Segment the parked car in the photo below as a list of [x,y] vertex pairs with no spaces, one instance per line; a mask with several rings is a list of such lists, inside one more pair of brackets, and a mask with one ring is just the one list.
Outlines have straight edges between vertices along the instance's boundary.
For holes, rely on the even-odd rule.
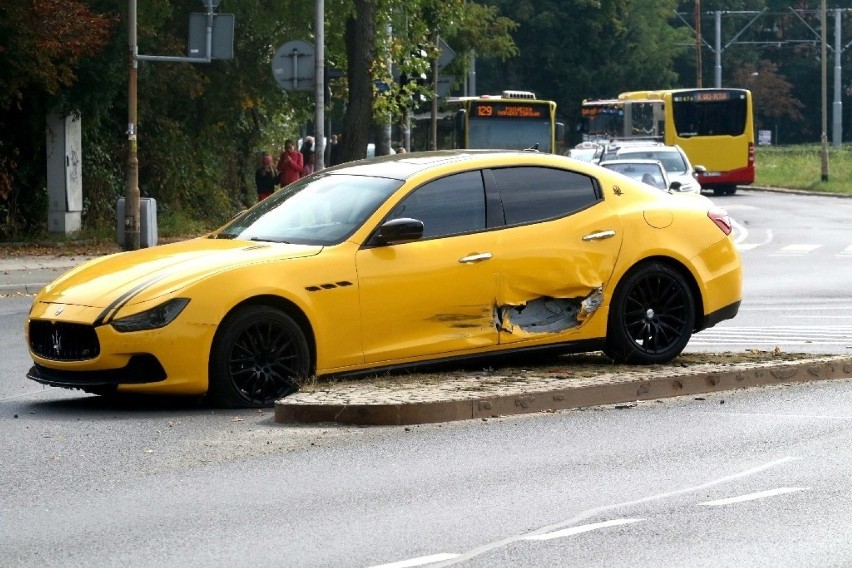
[[660,161],[665,169],[671,181],[676,181],[680,183],[680,192],[701,193],[701,187],[696,178],[696,174],[706,171],[704,167],[699,165],[693,167],[684,151],[678,146],[671,146],[660,144],[648,144],[642,145],[637,144],[621,147],[615,151],[614,159],[650,159]]
[[627,159],[622,160],[612,160],[599,163],[600,166],[617,172],[661,190],[668,191],[680,191],[680,182],[670,182],[666,172],[661,163],[657,160],[637,159],[633,160]]
[[592,164],[546,153],[466,150],[401,154],[353,162],[320,171],[292,183],[204,237],[93,259],[61,276],[36,294],[26,322],[26,340],[34,364],[27,376],[41,383],[100,394],[125,393],[205,395],[212,404],[228,407],[264,407],[295,391],[306,378],[358,373],[523,350],[604,351],[615,361],[648,364],[667,362],[682,352],[692,334],[735,316],[741,300],[742,272],[727,213],[700,201],[681,199]]
[[593,142],[582,142],[577,144],[574,148],[570,149],[568,153],[569,157],[583,161],[593,162],[599,160],[603,150],[603,146]]

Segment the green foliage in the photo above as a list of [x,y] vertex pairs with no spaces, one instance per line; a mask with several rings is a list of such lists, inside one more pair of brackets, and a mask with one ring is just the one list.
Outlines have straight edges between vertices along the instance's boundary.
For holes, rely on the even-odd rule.
[[[331,81],[326,117],[333,124],[331,132],[344,132],[344,159],[362,158],[376,124],[399,123],[421,100],[435,96],[431,84],[399,83],[399,74],[431,76],[438,36],[457,52],[454,61],[441,74],[464,78],[475,53],[479,93],[497,93],[505,89],[529,90],[558,103],[560,117],[569,127],[576,123],[582,99],[614,96],[620,91],[692,86],[698,77],[695,36],[689,26],[696,3],[685,0],[325,0],[325,64],[346,74]],[[270,65],[274,52],[285,42],[296,39],[315,42],[315,3],[295,0],[221,1],[218,12],[235,14],[234,59],[209,63],[139,62],[137,135],[141,195],[157,199],[159,224],[171,231],[212,229],[255,200],[253,173],[264,150],[277,157],[287,138],[296,139],[313,132],[315,112],[312,92],[284,92],[273,79]],[[51,112],[82,116],[84,231],[94,232],[115,226],[115,202],[127,192],[128,57],[126,0],[3,0],[0,4],[0,214],[0,240],[18,239],[46,232],[45,116]],[[817,26],[814,10],[795,15],[784,0],[704,0],[703,37],[708,42],[714,33],[712,11],[723,10],[724,85],[750,87],[755,95],[757,126],[777,132],[785,142],[819,139],[819,55],[813,43],[791,41],[812,37]],[[204,11],[199,0],[159,0],[137,3],[139,54],[185,56],[189,13]],[[769,175],[770,158],[781,149],[759,149],[758,177]],[[846,178],[843,153],[832,152],[832,181]],[[704,47],[703,85],[711,84],[713,53]],[[782,175],[793,181],[812,164],[806,161]],[[764,9],[769,10],[751,25],[745,12]],[[842,66],[852,66],[852,50],[843,49]],[[811,177],[794,183],[807,187],[823,187]],[[844,128],[852,129],[852,117],[844,117]],[[842,0],[837,7],[852,6],[852,0]],[[422,48],[426,58],[412,56]],[[377,90],[375,80],[389,87]]]

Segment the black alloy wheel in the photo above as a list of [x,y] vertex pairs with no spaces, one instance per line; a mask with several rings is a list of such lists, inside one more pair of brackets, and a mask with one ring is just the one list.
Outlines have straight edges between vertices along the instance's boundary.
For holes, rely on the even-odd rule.
[[224,321],[214,341],[210,360],[208,397],[217,406],[251,408],[271,407],[275,401],[297,391],[300,382],[307,377],[310,369],[310,355],[305,335],[297,323],[282,311],[266,306],[251,306],[239,309]]
[[662,263],[652,262],[634,268],[625,277],[616,290],[610,309],[606,354],[618,362],[650,364],[667,362],[679,354],[686,346],[694,329],[695,317],[695,305],[690,287],[680,273]]

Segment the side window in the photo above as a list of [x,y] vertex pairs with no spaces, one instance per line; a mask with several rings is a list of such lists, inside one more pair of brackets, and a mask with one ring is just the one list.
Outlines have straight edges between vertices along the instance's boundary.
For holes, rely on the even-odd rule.
[[480,231],[486,227],[485,196],[481,172],[477,171],[451,175],[425,184],[406,197],[392,213],[389,218],[413,218],[424,222],[424,238],[432,238],[467,232]]
[[585,208],[599,201],[600,197],[592,178],[582,174],[558,169],[539,167],[517,167],[492,170],[503,203],[507,224],[528,223],[562,216]]

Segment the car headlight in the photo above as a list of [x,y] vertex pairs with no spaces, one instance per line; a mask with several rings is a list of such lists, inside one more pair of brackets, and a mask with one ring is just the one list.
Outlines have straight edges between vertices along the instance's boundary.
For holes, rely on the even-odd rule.
[[144,312],[130,316],[117,319],[111,322],[112,327],[120,332],[129,332],[156,329],[166,326],[176,318],[190,301],[188,298],[176,298],[159,305]]

